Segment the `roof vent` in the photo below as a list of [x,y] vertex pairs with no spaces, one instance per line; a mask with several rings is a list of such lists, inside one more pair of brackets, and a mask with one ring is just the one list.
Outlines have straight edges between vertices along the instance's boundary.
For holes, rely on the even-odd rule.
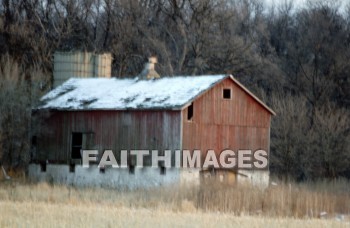
[[160,76],[155,70],[155,65],[157,62],[157,57],[149,57],[149,59],[148,63],[145,64],[145,68],[144,69],[139,76],[142,79],[151,79],[160,78]]

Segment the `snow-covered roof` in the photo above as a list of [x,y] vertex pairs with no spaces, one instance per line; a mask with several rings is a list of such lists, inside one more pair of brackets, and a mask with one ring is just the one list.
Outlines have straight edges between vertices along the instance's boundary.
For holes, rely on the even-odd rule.
[[210,88],[217,83],[230,76],[220,75],[208,75],[206,76],[189,76],[163,77],[159,79],[147,80],[141,80],[137,78],[133,79],[101,78],[72,78],[56,88],[41,98],[41,104],[38,109],[76,110],[114,110],[137,109],[180,109],[185,105]]
[[165,77],[157,79],[145,80],[141,80],[137,78],[131,79],[105,78],[72,78],[56,88],[41,98],[41,104],[37,109],[74,110],[119,110],[138,109],[142,110],[161,109],[179,110],[205,92],[216,84],[227,78],[229,78],[268,111],[273,115],[276,113],[239,82],[231,75],[205,75],[203,76],[187,76]]

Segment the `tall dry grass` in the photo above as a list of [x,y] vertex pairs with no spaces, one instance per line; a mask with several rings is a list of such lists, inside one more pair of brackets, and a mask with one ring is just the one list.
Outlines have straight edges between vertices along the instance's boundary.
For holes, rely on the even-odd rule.
[[345,180],[337,180],[335,181],[321,181],[313,183],[307,183],[299,184],[295,183],[272,186],[265,190],[248,186],[227,186],[213,182],[199,187],[184,186],[180,187],[174,186],[143,190],[124,191],[111,189],[89,188],[77,188],[69,186],[51,185],[44,183],[35,184],[14,182],[0,182],[0,201],[13,202],[41,202],[45,203],[79,205],[102,205],[127,208],[162,209],[170,210],[174,212],[220,212],[229,213],[237,215],[257,215],[275,217],[316,218],[321,216],[332,217],[341,214],[346,216],[350,214],[350,183]]
[[254,216],[236,216],[232,214],[228,214],[208,212],[175,212],[164,209],[159,209],[131,208],[102,205],[98,204],[84,205],[60,204],[40,202],[4,202],[0,201],[0,227],[69,227],[143,227],[199,227],[237,227],[241,228],[264,227],[278,228],[283,227],[295,228],[306,227],[314,228],[327,227],[348,227],[349,223],[328,219],[307,219],[285,218],[274,218]]
[[329,215],[342,214],[350,214],[350,185],[348,181],[344,180],[337,180],[333,181],[321,181],[313,183],[306,183],[298,184],[294,183],[271,186],[267,189],[263,190],[249,186],[241,186],[234,188],[225,187],[218,185],[210,185],[200,188],[197,201],[198,207],[210,211],[215,210],[225,212],[233,212],[239,214],[259,214],[267,216],[307,217],[318,217],[325,212]]

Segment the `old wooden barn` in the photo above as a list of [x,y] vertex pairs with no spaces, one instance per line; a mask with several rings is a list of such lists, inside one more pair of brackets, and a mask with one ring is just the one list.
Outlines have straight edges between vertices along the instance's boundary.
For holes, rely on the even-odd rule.
[[[129,167],[117,169],[108,168],[101,170],[95,164],[86,169],[81,166],[81,149],[96,149],[101,153],[106,150],[112,150],[118,160],[121,150],[184,150],[200,150],[205,155],[209,149],[218,152],[228,149],[236,151],[243,149],[256,150],[261,149],[269,152],[270,138],[270,121],[274,112],[242,85],[232,75],[209,75],[207,76],[191,76],[163,77],[156,79],[79,78],[72,78],[43,97],[40,106],[33,110],[33,115],[45,117],[42,125],[33,137],[32,163],[29,168],[29,176],[36,180],[51,180],[62,183],[81,185],[91,185],[132,188],[148,187],[181,182],[185,180],[192,182],[198,182],[201,173],[205,175],[216,173],[222,181],[233,183],[245,180],[258,184],[267,185],[269,176],[269,170],[216,170],[178,169],[174,167],[170,169],[149,167],[136,168],[134,159],[128,159]],[[145,163],[150,165],[150,159],[145,158]]]

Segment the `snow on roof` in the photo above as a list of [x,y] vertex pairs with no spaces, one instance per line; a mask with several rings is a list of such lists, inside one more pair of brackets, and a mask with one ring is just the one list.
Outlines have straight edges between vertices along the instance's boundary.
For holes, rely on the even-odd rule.
[[207,76],[189,76],[163,77],[159,79],[148,80],[132,79],[102,78],[72,78],[60,86],[59,86],[41,98],[41,104],[38,109],[78,110],[114,110],[137,109],[180,109],[189,102],[217,83],[228,77],[224,75],[209,75]]

